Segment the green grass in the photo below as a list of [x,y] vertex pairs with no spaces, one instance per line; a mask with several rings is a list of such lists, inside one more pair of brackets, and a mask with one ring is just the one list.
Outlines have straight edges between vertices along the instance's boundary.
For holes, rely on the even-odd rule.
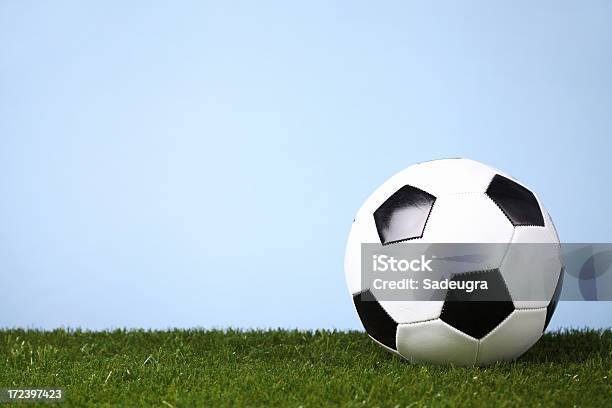
[[319,406],[328,404],[348,406],[518,406],[612,406],[612,331],[569,331],[546,334],[530,351],[517,361],[481,368],[465,368],[426,366],[408,363],[383,350],[359,332],[239,331],[201,331],[197,330],[92,332],[55,330],[50,332],[27,330],[0,330],[0,387],[64,387],[67,398],[60,406],[276,406]]

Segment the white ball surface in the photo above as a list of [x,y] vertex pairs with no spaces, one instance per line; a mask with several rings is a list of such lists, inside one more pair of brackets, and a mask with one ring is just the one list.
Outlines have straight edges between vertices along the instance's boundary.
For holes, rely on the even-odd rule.
[[[345,257],[345,271],[347,284],[362,322],[370,337],[387,349],[411,361],[430,363],[464,365],[485,365],[498,361],[515,359],[529,349],[541,336],[549,322],[557,302],[563,274],[563,265],[558,250],[559,238],[549,215],[535,193],[505,173],[470,159],[444,159],[417,164],[397,173],[379,187],[365,202],[356,215],[348,240]],[[447,301],[381,301],[359,302],[359,295],[368,288],[361,288],[361,243],[393,245],[404,240],[428,243],[496,243],[508,245],[508,250],[495,259],[492,267],[506,285],[511,298],[506,302],[473,302],[469,313],[451,312]],[[511,297],[518,287],[524,287],[526,282],[547,293],[545,300],[527,301]],[[513,251],[513,243],[548,243],[557,253],[544,255],[535,250],[526,258],[524,251]],[[491,309],[499,306],[500,312],[492,314]],[[410,193],[418,199],[410,204]],[[392,212],[385,211],[391,201]]]

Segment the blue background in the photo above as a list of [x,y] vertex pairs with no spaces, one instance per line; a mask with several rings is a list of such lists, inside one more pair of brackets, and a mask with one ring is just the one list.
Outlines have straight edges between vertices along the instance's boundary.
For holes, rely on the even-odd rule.
[[[109,328],[114,327],[243,327],[360,328],[344,283],[343,250],[354,213],[369,194],[389,176],[415,162],[447,157],[468,157],[498,167],[530,185],[543,198],[565,242],[611,242],[612,31],[612,3],[607,1],[427,2],[193,2],[0,2],[0,326]],[[561,305],[551,326],[610,326],[610,304],[569,302]]]

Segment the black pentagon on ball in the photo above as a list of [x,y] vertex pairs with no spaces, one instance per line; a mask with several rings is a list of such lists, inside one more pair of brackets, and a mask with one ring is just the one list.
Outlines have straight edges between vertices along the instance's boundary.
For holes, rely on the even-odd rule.
[[495,175],[487,189],[486,193],[498,206],[514,226],[544,226],[544,219],[538,202],[535,196],[531,191],[517,183],[507,178],[500,175]]
[[415,187],[409,185],[405,185],[388,198],[374,213],[374,218],[379,236],[382,244],[388,244],[422,237],[426,223],[436,198],[432,195]]
[[551,320],[557,306],[561,294],[563,282],[564,272],[564,268],[562,268],[559,276],[553,296],[548,305],[546,314],[545,323],[543,331],[545,331],[549,324]]
[[448,290],[442,310],[440,319],[464,333],[476,339],[481,339],[494,329],[514,311],[514,306],[510,294],[498,269],[455,274],[450,281],[462,282],[477,281],[487,281],[487,290],[475,290],[471,292],[461,289]]
[[366,290],[353,295],[354,304],[361,321],[367,333],[374,339],[392,349],[396,351],[396,342],[397,322],[384,310],[370,290]]

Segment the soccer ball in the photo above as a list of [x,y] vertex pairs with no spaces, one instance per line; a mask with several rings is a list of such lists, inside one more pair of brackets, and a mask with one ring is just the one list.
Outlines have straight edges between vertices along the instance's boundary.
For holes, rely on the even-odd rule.
[[[558,302],[563,276],[563,262],[558,249],[559,239],[551,218],[536,195],[522,184],[508,175],[476,161],[465,159],[446,159],[421,163],[410,167],[391,177],[368,198],[356,215],[348,240],[345,258],[346,281],[358,315],[368,335],[384,348],[414,362],[463,365],[486,365],[498,361],[515,359],[536,343],[548,325]],[[431,243],[502,243],[508,248],[497,261],[495,267],[470,272],[489,282],[505,287],[502,298],[495,301],[451,301],[448,296],[443,300],[422,301],[396,300],[378,300],[368,288],[362,288],[361,271],[361,243],[392,245],[405,241]],[[513,249],[515,243],[547,243],[556,248],[557,256],[544,258],[535,251],[528,256]],[[530,301],[511,296],[526,279],[528,284],[546,287],[543,298]]]

